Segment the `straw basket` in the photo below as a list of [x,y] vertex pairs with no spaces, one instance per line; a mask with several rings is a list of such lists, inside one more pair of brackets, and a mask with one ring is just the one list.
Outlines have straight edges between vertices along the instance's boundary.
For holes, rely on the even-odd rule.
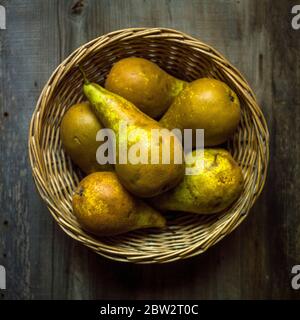
[[[32,117],[29,135],[29,151],[33,174],[38,190],[56,221],[67,234],[101,255],[114,260],[137,263],[165,263],[194,256],[203,252],[219,241],[237,227],[244,219],[261,192],[265,182],[269,155],[267,126],[261,111],[249,86],[238,70],[213,48],[181,32],[162,28],[135,28],[121,30],[104,35],[81,46],[58,66],[43,89]],[[90,80],[103,84],[106,76],[113,64],[120,59],[129,56],[137,56],[149,59],[161,66],[165,70],[176,77],[189,81],[205,76],[219,79],[227,83],[239,96],[242,109],[242,118],[241,123],[233,138],[227,144],[233,156],[242,167],[245,180],[244,192],[229,210],[222,214],[206,216],[187,214],[171,214],[167,216],[168,226],[163,230],[141,230],[114,237],[97,238],[83,231],[73,215],[71,203],[72,194],[82,175],[62,149],[59,132],[60,121],[69,106],[84,99],[82,92],[82,77],[77,67],[80,62]]]

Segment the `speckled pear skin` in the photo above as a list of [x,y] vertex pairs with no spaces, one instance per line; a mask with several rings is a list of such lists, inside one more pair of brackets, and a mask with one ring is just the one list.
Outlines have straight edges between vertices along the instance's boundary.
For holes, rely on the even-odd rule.
[[89,102],[81,102],[70,107],[63,117],[60,128],[60,135],[63,147],[66,152],[71,158],[74,163],[78,165],[81,170],[87,174],[98,171],[111,171],[114,169],[112,165],[108,164],[99,164],[96,159],[96,152],[101,143],[96,141],[96,135],[99,130],[103,128],[99,120],[93,112]]
[[176,96],[180,93],[187,84],[187,82],[178,79],[170,75],[159,67],[159,66],[147,59],[135,57],[128,57],[120,60],[114,64],[106,79],[105,86],[106,89],[121,96],[131,102],[143,112],[153,118],[158,118],[166,111],[173,101]]
[[[159,121],[161,125],[169,129],[177,128],[182,129],[204,129],[204,138],[205,146],[215,146],[223,143],[232,135],[237,128],[241,117],[240,103],[238,98],[234,91],[225,83],[215,79],[206,78],[202,78],[192,82],[176,97],[168,110]],[[193,142],[195,146],[195,132],[194,130]]]
[[[175,135],[168,131],[173,142],[170,149],[170,163],[166,164],[162,163],[161,152],[168,142],[164,139],[160,139],[158,145],[160,152],[159,160],[157,164],[151,164],[151,147],[150,138],[152,129],[162,129],[158,122],[143,113],[130,102],[118,95],[112,93],[95,83],[85,83],[83,89],[86,96],[94,108],[96,114],[105,127],[114,130],[116,137],[116,158],[115,170],[122,184],[132,193],[137,196],[146,198],[151,197],[166,191],[177,185],[183,178],[185,167],[183,162],[178,164],[174,160],[174,152],[182,154],[182,147],[181,143]],[[143,163],[133,164],[129,162],[124,164],[120,163],[119,144],[121,141],[127,144],[127,151],[140,140],[143,148],[148,151],[148,158],[147,163]],[[123,122],[127,122],[127,136],[119,135],[119,128]]]
[[72,204],[73,206],[73,212],[83,229],[98,236],[110,236],[119,234],[138,229],[147,228],[162,228],[166,225],[166,220],[159,212],[152,208],[141,200],[133,197],[122,185],[114,172],[95,172],[84,178],[79,184],[73,196]]
[[[204,149],[204,168],[196,175],[186,175],[181,183],[173,189],[166,192],[151,199],[150,203],[159,210],[181,211],[199,214],[211,214],[220,212],[229,207],[240,195],[242,191],[244,182],[241,168],[238,165],[227,150],[223,149]],[[186,162],[189,162],[191,155],[195,155],[195,150],[186,156]]]

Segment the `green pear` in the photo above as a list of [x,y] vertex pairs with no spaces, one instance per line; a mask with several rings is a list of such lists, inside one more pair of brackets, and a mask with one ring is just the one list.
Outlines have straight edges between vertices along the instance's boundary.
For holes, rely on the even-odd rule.
[[[243,177],[241,169],[226,149],[205,149],[201,156],[197,155],[195,150],[186,155],[186,166],[190,168],[195,168],[194,174],[186,175],[181,183],[173,189],[155,197],[150,200],[154,207],[160,210],[180,211],[201,214],[210,214],[220,212],[229,207],[241,194],[243,187]],[[203,160],[198,162],[198,167],[195,166],[197,160]]]
[[[115,170],[120,180],[127,189],[136,196],[143,197],[151,197],[161,193],[170,189],[177,185],[183,177],[185,168],[182,156],[182,146],[180,140],[170,131],[166,129],[169,139],[160,138],[152,141],[153,131],[159,132],[163,129],[158,122],[143,113],[130,102],[118,95],[110,92],[99,85],[95,83],[90,83],[86,79],[83,88],[84,93],[94,108],[95,113],[106,128],[112,129],[115,134],[116,142],[116,159]],[[153,146],[157,150],[155,160],[153,164],[152,152]],[[169,149],[168,154],[170,160],[166,161],[165,152]]]
[[122,185],[114,172],[95,172],[84,178],[79,184],[73,196],[72,204],[73,208],[73,212],[83,229],[96,235],[101,236],[108,236],[115,235],[142,228],[161,228],[165,226],[166,220],[161,214],[139,199],[134,198]]
[[147,59],[135,57],[129,57],[120,60],[114,64],[106,79],[105,86],[106,89],[123,97],[131,102],[142,111],[153,118],[159,118],[168,108],[174,99],[183,89],[187,84],[186,82],[178,79],[170,75],[159,67],[159,66]]

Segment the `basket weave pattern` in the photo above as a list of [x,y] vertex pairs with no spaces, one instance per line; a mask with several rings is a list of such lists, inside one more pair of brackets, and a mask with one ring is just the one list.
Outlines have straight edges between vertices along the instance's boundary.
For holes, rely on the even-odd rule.
[[[93,40],[79,48],[58,66],[43,89],[32,117],[29,135],[29,153],[35,182],[39,192],[56,221],[66,233],[101,255],[114,260],[138,263],[164,263],[193,256],[202,253],[236,228],[245,218],[264,186],[269,158],[269,138],[266,123],[252,91],[244,78],[224,57],[211,47],[185,34],[174,30],[158,28],[135,28],[116,31]],[[239,127],[234,136],[227,144],[233,156],[242,168],[245,180],[243,193],[230,209],[220,215],[205,216],[190,214],[168,214],[168,226],[163,230],[140,230],[117,236],[104,238],[97,238],[83,231],[73,215],[71,201],[73,192],[82,177],[80,171],[72,164],[70,159],[63,151],[59,133],[60,122],[68,107],[75,103],[85,100],[82,91],[82,76],[76,66],[80,63],[84,68],[89,79],[102,84],[113,63],[128,56],[136,56],[150,59],[172,75],[187,81],[191,81],[201,77],[213,77],[225,82],[239,95],[242,111],[242,119]]]

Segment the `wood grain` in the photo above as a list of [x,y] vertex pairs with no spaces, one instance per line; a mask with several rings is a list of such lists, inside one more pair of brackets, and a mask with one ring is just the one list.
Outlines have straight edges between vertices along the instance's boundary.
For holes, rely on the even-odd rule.
[[[290,28],[292,1],[250,0],[237,1],[205,0],[162,0],[142,1],[138,0],[64,1],[12,0],[0,2],[7,9],[7,30],[0,30],[0,235],[0,263],[7,268],[7,289],[0,298],[9,299],[102,299],[106,298],[201,299],[277,299],[300,298],[300,292],[293,291],[290,284],[292,266],[300,263],[300,171],[299,167],[300,111],[300,32]],[[137,26],[162,27],[174,28],[192,35],[212,45],[226,56],[245,76],[256,93],[267,120],[271,135],[271,159],[269,175],[265,190],[246,221],[235,232],[204,254],[188,260],[160,266],[145,266],[117,263],[101,258],[71,239],[56,225],[36,192],[32,179],[27,152],[27,138],[29,122],[40,91],[56,65],[76,48],[87,41],[102,34],[118,29]]]

